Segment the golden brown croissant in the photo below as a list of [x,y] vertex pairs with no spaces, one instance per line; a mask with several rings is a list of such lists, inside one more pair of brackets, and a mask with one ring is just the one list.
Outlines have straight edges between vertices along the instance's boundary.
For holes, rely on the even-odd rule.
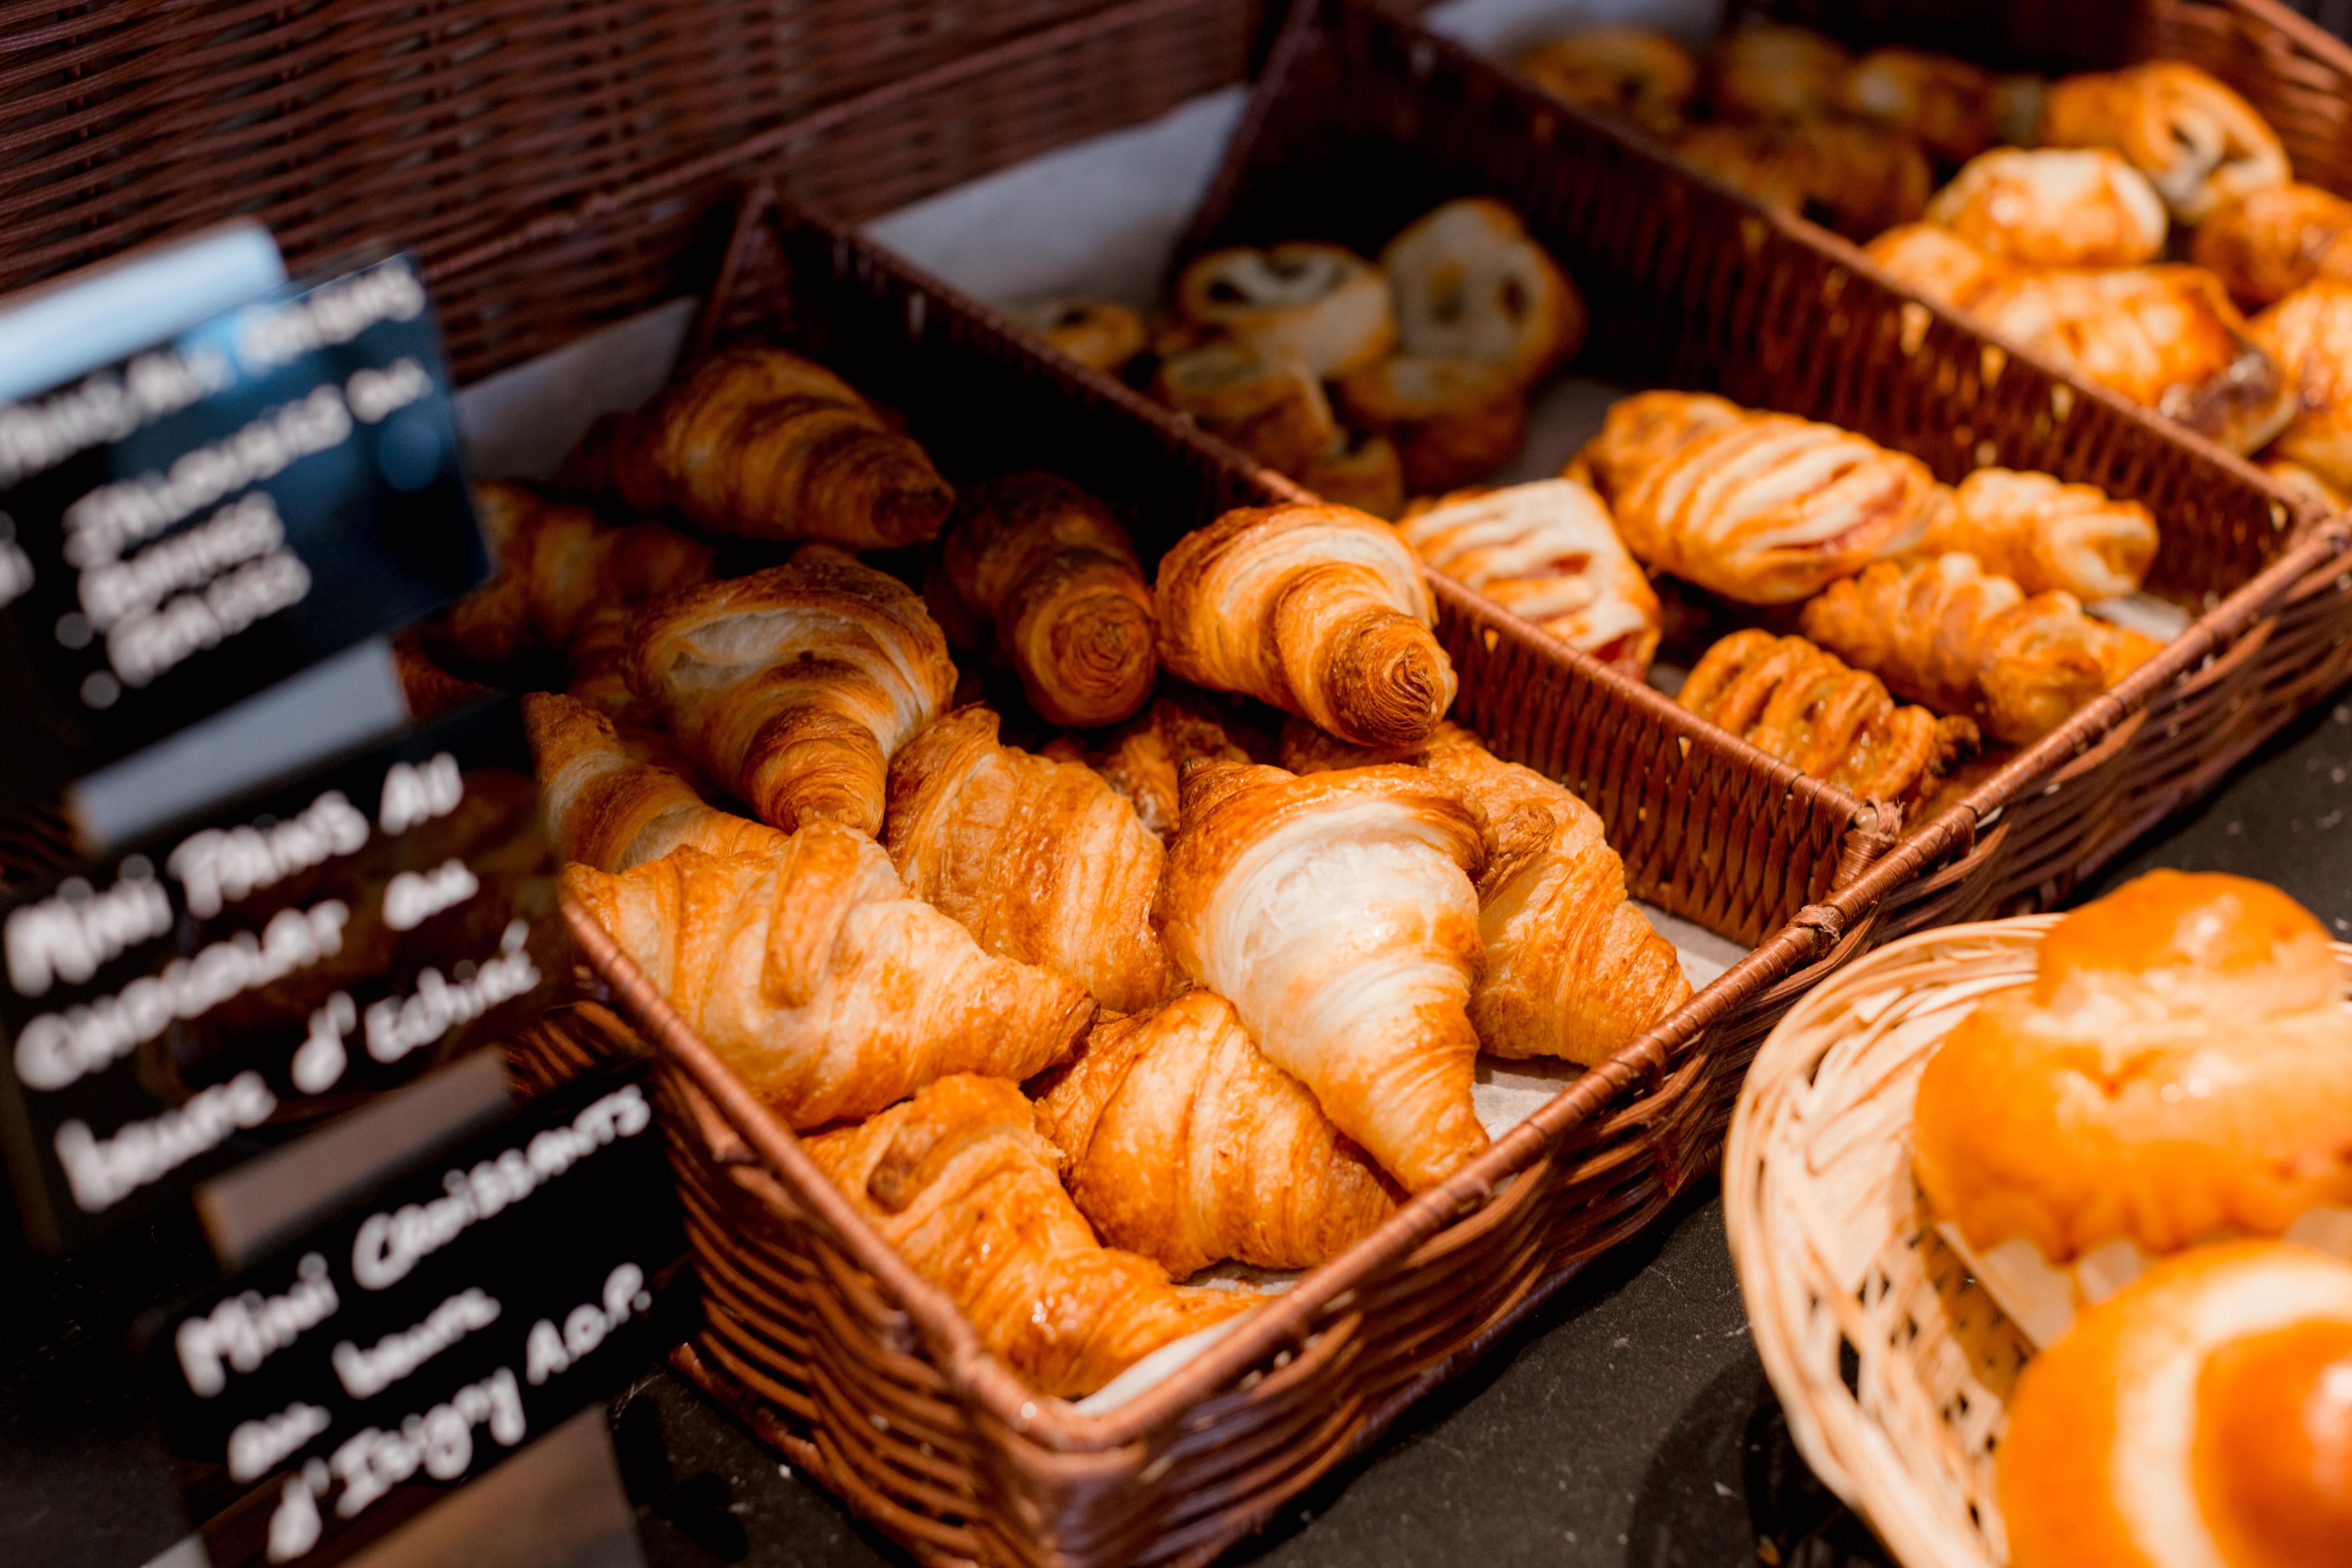
[[1246,763],[1253,759],[1230,739],[1223,726],[1198,704],[1168,696],[1157,697],[1147,713],[1117,732],[1106,752],[1087,759],[1109,785],[1128,799],[1146,828],[1164,842],[1175,830],[1181,816],[1180,774],[1184,764],[1195,758]]
[[1922,707],[1896,704],[1877,677],[1853,669],[1807,640],[1748,627],[1715,642],[1691,671],[1676,699],[1684,706],[1801,771],[1844,788],[1859,798],[1916,806],[1953,767],[1976,751],[1980,741],[1975,722],[1964,717],[1937,717]]
[[782,851],[787,837],[768,826],[709,806],[681,774],[634,752],[606,717],[569,696],[530,692],[520,702],[535,760],[546,817],[562,858],[606,872],[626,871],[687,844],[713,855]]
[[1926,529],[1936,501],[1935,481],[1924,463],[1841,428],[1782,415],[1744,410],[1706,395],[1650,391],[1616,403],[1583,456],[1596,489],[1610,505],[1620,533],[1638,560],[1742,603],[1778,604],[1800,600],[1873,560],[1908,550]]
[[567,465],[567,482],[575,488],[614,496],[640,510],[672,509],[713,531],[763,539],[823,541],[850,549],[882,549],[929,540],[945,521],[955,497],[918,444],[894,430],[866,400],[824,367],[776,347],[746,345],[724,349],[688,368],[669,388],[635,414],[606,416],[593,426]]
[[2225,201],[2256,190],[2286,184],[2291,177],[2287,157],[2276,133],[2243,99],[2203,70],[2180,60],[2155,60],[2118,70],[2064,78],[2050,86],[2042,107],[2042,141],[2051,146],[2114,148],[2148,177],[2176,216],[2188,225],[2200,223]]
[[1646,671],[1662,635],[1658,597],[1620,539],[1605,507],[1587,485],[1564,478],[1491,490],[1465,490],[1411,507],[1398,530],[1428,565],[1477,591],[1572,646],[1639,679]]
[[2144,175],[2116,153],[2101,149],[2022,149],[2007,146],[1975,156],[1927,205],[1924,216],[1990,257],[2029,268],[2095,268],[2136,266],[2156,258],[2163,249],[2169,225],[2162,200]]
[[1471,1098],[1477,1040],[1466,1010],[1482,963],[1474,877],[1483,867],[1477,817],[1457,790],[1419,767],[1375,766],[1297,777],[1277,768],[1202,762],[1185,770],[1181,825],[1171,847],[1157,913],[1171,952],[1194,979],[1228,998],[1265,1056],[1306,1082],[1328,1116],[1412,1192],[1437,1183],[1488,1145]]
[[2149,509],[2138,502],[2111,498],[2093,485],[2063,483],[2049,474],[1986,467],[1973,472],[1952,490],[1950,506],[1941,510],[1918,547],[1923,554],[1958,552],[1973,556],[1988,573],[2011,578],[2028,595],[2057,588],[2091,602],[2135,592],[2147,574],[2159,542]]
[[1915,139],[1927,152],[1947,163],[1960,163],[1986,150],[1994,141],[1995,85],[1992,78],[1980,68],[1948,55],[1903,47],[1881,47],[1862,55],[1843,77],[1839,105],[1844,111]]
[[1466,361],[1496,367],[1523,388],[1573,355],[1584,338],[1587,314],[1580,295],[1511,208],[1489,197],[1466,197],[1440,205],[1400,232],[1383,248],[1381,264],[1394,299],[1397,349],[1402,356],[1427,360]]
[[665,728],[668,720],[661,702],[639,696],[629,685],[628,671],[632,649],[645,609],[637,604],[600,606],[585,618],[568,647],[568,694],[604,715],[619,728],[639,730]]
[[1150,910],[1164,863],[1162,846],[1143,826],[1130,805],[1083,763],[1055,762],[998,742],[998,714],[976,704],[934,722],[899,752],[891,766],[885,843],[908,889],[962,922],[989,952],[1043,966],[1078,979],[1107,1007],[1128,1013],[1153,1005],[1169,994],[1178,978],[1150,922]]
[[1258,1299],[1249,1292],[1175,1287],[1157,1262],[1098,1244],[1057,1177],[1062,1153],[1039,1131],[1035,1110],[1014,1083],[961,1074],[941,1079],[903,1103],[862,1122],[806,1139],[807,1152],[919,1275],[948,1295],[979,1331],[982,1343],[1041,1394],[1074,1398],[1097,1389],[1151,1351],[1248,1310]]
[[1754,24],[1731,33],[1717,42],[1708,62],[1708,95],[1716,110],[1726,117],[1790,121],[1820,118],[1834,110],[1853,59],[1844,47],[1820,33],[1802,26]]
[[1162,359],[1152,384],[1153,395],[1263,465],[1292,475],[1302,471],[1332,445],[1339,432],[1321,382],[1295,353],[1275,346],[1229,339],[1178,351]]
[[900,583],[825,545],[809,545],[784,565],[687,591],[648,607],[631,651],[630,684],[639,694],[663,701],[678,742],[710,778],[751,805],[761,819],[788,832],[809,820],[836,820],[872,835],[882,827],[888,758],[944,708],[957,679],[942,634],[918,595]]
[[1414,491],[1440,491],[1475,481],[1510,459],[1525,441],[1528,414],[1526,388],[1507,367],[1465,359],[1396,355],[1349,376],[1334,386],[1349,425],[1391,441],[1398,456],[1402,488]]
[[2252,191],[2224,203],[2196,229],[2190,250],[2191,261],[2216,273],[2240,303],[2251,309],[2267,305],[2320,277],[2352,281],[2352,203],[2319,186],[2297,183]]
[[1388,353],[1397,338],[1388,282],[1371,263],[1339,246],[1294,240],[1265,250],[1237,247],[1206,253],[1186,266],[1175,284],[1174,306],[1184,321],[1223,330],[1267,352],[1293,353],[1319,379],[1340,376],[1375,362]]
[[1599,816],[1570,792],[1530,769],[1500,761],[1467,732],[1445,723],[1425,747],[1405,755],[1349,747],[1295,720],[1285,731],[1282,763],[1303,774],[1394,759],[1415,763],[1459,789],[1479,816],[1486,864],[1476,883],[1486,965],[1468,1007],[1482,1050],[1504,1058],[1555,1057],[1588,1065],[1599,1064],[1680,1006],[1692,992],[1674,947],[1626,900],[1622,861],[1606,842]]
[[1064,296],[1008,311],[1014,321],[1060,353],[1089,368],[1114,374],[1145,349],[1147,337],[1141,316],[1129,306],[1109,301]]
[[2019,745],[2037,739],[2160,650],[2157,640],[2085,616],[2073,595],[2052,591],[2029,597],[2009,578],[1986,574],[1971,557],[1955,553],[1927,560],[1875,563],[1805,605],[1800,620],[1804,636],[1883,680],[1895,691],[1939,711],[1973,717],[1988,735]]
[[1697,86],[1699,66],[1685,46],[1667,34],[1634,26],[1601,25],[1539,45],[1518,57],[1516,68],[1552,95],[1613,118],[1632,121],[1664,138],[1677,134]]
[[2300,407],[2269,449],[2272,457],[2301,464],[2337,489],[2352,488],[2352,283],[2325,278],[2303,286],[2260,314],[2250,326],[2251,335],[2282,369],[2300,400]]
[[879,846],[850,827],[815,821],[766,852],[710,855],[689,845],[616,876],[575,862],[562,870],[562,891],[596,918],[684,1018],[789,1124],[801,1129],[871,1114],[944,1075],[967,1071],[1024,1079],[1065,1059],[1091,1020],[1096,1006],[1076,979],[982,952],[965,928],[907,891]]
[[1148,1014],[1100,1022],[1037,1103],[1044,1131],[1069,1157],[1066,1178],[1073,1199],[1107,1244],[1149,1256],[1179,1279],[1227,1258],[1270,1268],[1302,1269],[1337,1255],[1393,1214],[1397,1201],[1375,1164],[1329,1121],[1305,1085],[1267,1059],[1250,1038],[1229,1001],[1197,987]]
[[1402,458],[1394,443],[1384,436],[1343,428],[1331,445],[1296,477],[1300,485],[1321,500],[1353,508],[1385,520],[1394,520],[1405,506],[1405,487]]
[[1425,738],[1452,703],[1457,683],[1450,661],[1433,637],[1434,605],[1412,552],[1386,523],[1343,507],[1290,502],[1270,508],[1240,508],[1181,539],[1162,560],[1156,593],[1162,661],[1171,673],[1202,686],[1254,696],[1360,744],[1408,744]]
[[1965,309],[1991,284],[2013,274],[2010,266],[1984,254],[1948,229],[1932,223],[1902,225],[1884,232],[1864,247],[1865,255],[1893,277],[1927,298]]
[[1932,185],[1932,173],[1924,153],[1908,138],[1862,121],[1825,118],[1791,121],[1737,121],[1714,122],[1693,129],[1677,142],[1677,150],[1688,162],[1765,205],[1801,214],[1858,241],[1920,216]]

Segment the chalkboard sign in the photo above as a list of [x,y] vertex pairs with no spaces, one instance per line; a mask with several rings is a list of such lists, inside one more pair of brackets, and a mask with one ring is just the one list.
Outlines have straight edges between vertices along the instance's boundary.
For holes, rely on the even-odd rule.
[[158,834],[79,873],[24,889],[0,904],[1,1134],[29,1234],[50,1249],[71,1247],[186,1191],[201,1179],[540,1015],[567,953],[526,737],[514,702],[502,700],[314,769],[304,777]]
[[363,639],[413,622],[483,581],[490,568],[461,474],[446,371],[422,285],[408,257],[394,256],[325,282],[291,285],[60,388],[0,406],[0,711],[9,715],[11,743],[0,747],[0,807],[50,798],[65,784]]

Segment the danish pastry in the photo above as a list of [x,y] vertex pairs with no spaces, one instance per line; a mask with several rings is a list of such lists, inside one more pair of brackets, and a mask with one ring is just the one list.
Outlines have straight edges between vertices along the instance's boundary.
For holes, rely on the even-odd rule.
[[1443,204],[1402,231],[1382,250],[1381,266],[1394,297],[1398,351],[1416,359],[1465,360],[1495,367],[1522,388],[1573,355],[1584,338],[1585,305],[1572,285],[1511,209],[1487,197],[1468,197]]
[[1338,246],[1296,240],[1265,250],[1244,247],[1222,249],[1201,256],[1184,268],[1176,284],[1175,307],[1191,322],[1219,328],[1264,349],[1294,353],[1317,378],[1335,378],[1374,363],[1387,353],[1397,339],[1387,279],[1370,262]]
[[1858,241],[1920,216],[1929,193],[1933,175],[1923,152],[1908,139],[1864,122],[1832,118],[1725,122],[1699,126],[1683,138],[1676,150],[1696,166],[1765,204],[1806,216]]
[[1820,33],[1801,26],[1764,25],[1738,29],[1718,42],[1708,61],[1708,95],[1717,113],[1727,118],[1801,120],[1822,117],[1837,108],[1853,59],[1845,48]]
[[1175,353],[1161,361],[1151,389],[1160,401],[1192,417],[1204,430],[1231,443],[1263,466],[1293,475],[1303,470],[1331,447],[1339,433],[1322,384],[1296,353],[1270,346],[1230,339]]
[[1994,79],[1982,69],[1948,55],[1901,47],[1884,47],[1869,51],[1855,61],[1843,79],[1839,106],[1845,111],[1915,139],[1929,154],[1948,164],[1963,163],[1994,143]]
[[1864,247],[1865,254],[1897,281],[1930,299],[1964,310],[1994,282],[2011,275],[2012,269],[1966,242],[1949,229],[1930,222],[1902,225],[1880,234]]
[[1089,368],[1114,374],[1142,352],[1148,339],[1140,314],[1131,308],[1118,302],[1063,296],[1010,310],[1014,321],[1069,358]]
[[2164,203],[2144,175],[2114,153],[2096,148],[2026,150],[2000,148],[1973,158],[1926,205],[1926,221],[1942,226],[1983,254],[2029,268],[2100,268],[2137,266],[2157,258],[2169,229]]
[[1648,28],[1604,25],[1541,44],[1517,58],[1517,68],[1554,96],[1605,115],[1637,124],[1664,139],[1677,134],[1698,84],[1698,64],[1686,47],[1672,37]]
[[1973,472],[1952,491],[1952,505],[1939,512],[1918,548],[1929,555],[1958,552],[1973,556],[1987,573],[2013,579],[2027,595],[2056,589],[2093,602],[2137,591],[2154,558],[2158,541],[2152,515],[2142,503],[2111,498],[2093,485],[2063,483],[2051,475],[1985,467]]
[[2200,224],[2227,201],[2258,190],[2286,184],[2291,177],[2288,159],[2276,133],[2244,100],[2202,69],[2181,61],[2158,59],[2115,71],[2066,77],[2049,87],[2040,131],[2042,142],[2051,146],[2114,148],[2148,177],[2175,216],[2186,224]]
[[2352,488],[2352,282],[2328,279],[2308,283],[2260,313],[2250,326],[2250,335],[2281,368],[2301,404],[2270,448],[2271,456],[2305,466],[2337,489]]
[[2321,277],[2352,282],[2352,203],[2314,184],[2292,184],[2252,191],[2221,204],[2194,232],[2189,259],[2220,276],[2234,299],[2250,309],[2258,309]]

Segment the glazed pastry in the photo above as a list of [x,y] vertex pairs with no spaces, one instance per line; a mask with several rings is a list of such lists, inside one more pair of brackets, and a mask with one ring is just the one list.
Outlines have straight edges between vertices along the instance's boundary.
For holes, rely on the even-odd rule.
[[1093,1391],[1155,1349],[1244,1311],[1258,1300],[1249,1292],[1174,1287],[1158,1263],[1099,1244],[1058,1180],[1062,1154],[1039,1130],[1036,1113],[1015,1083],[963,1074],[940,1079],[908,1101],[855,1125],[806,1139],[806,1152],[920,1277],[947,1294],[978,1331],[982,1344],[1041,1394],[1074,1398]]
[[898,748],[944,709],[957,679],[940,629],[911,589],[829,547],[811,544],[784,565],[688,590],[649,606],[632,647],[630,682],[638,694],[662,700],[680,745],[710,778],[753,807],[760,819],[789,832],[809,820],[834,820],[872,835],[882,827],[887,763]]
[[1569,644],[1639,679],[1645,673],[1661,637],[1659,599],[1617,535],[1606,509],[1588,486],[1570,479],[1553,479],[1493,490],[1466,490],[1413,505],[1399,531],[1424,562]]
[[1184,773],[1182,823],[1171,847],[1158,909],[1164,940],[1184,971],[1233,1003],[1244,1026],[1270,1059],[1306,1082],[1327,1114],[1410,1192],[1434,1185],[1488,1145],[1470,1093],[1478,1043],[1466,1009],[1482,963],[1474,877],[1483,867],[1478,817],[1456,790],[1420,768],[1384,765],[1298,777],[1278,768],[1205,762]]
[[2221,1235],[2352,1239],[2352,1163],[2345,1158],[2346,1128],[2352,1127],[2352,1018],[2342,1006],[2346,987],[2324,927],[2278,889],[2235,876],[2154,871],[2064,917],[2042,937],[2032,984],[1994,994],[1959,1023],[1927,1063],[1917,1089],[1914,1172],[1938,1223],[1969,1251],[2010,1316],[2041,1344],[2058,1337],[2073,1312],[2109,1293],[2152,1260]]
[[2147,178],[2117,154],[2102,149],[2022,149],[2007,146],[1974,157],[1927,203],[1925,220],[1944,227],[1986,256],[2027,268],[2098,268],[2138,266],[2159,256],[2169,228],[2164,203]]
[[2352,283],[2330,279],[2308,283],[2261,313],[2250,325],[2249,334],[2282,370],[2301,405],[2270,448],[2271,456],[2302,465],[2338,489],[2352,487]]
[[1173,675],[1213,689],[1240,692],[1314,721],[1333,734],[1364,744],[1412,744],[1425,739],[1453,702],[1457,682],[1450,661],[1432,634],[1435,606],[1412,552],[1388,525],[1348,508],[1293,502],[1270,508],[1240,508],[1182,537],[1162,561],[1156,592],[1163,664]]
[[1019,325],[1043,339],[1050,346],[1085,367],[1113,374],[1143,352],[1148,339],[1140,314],[1131,308],[1118,302],[1064,296],[1015,309],[1008,312]]
[[1973,472],[1952,491],[1952,506],[1940,511],[1918,547],[1924,554],[1960,552],[1974,557],[1987,573],[2013,579],[2027,595],[2059,589],[2089,602],[2136,592],[2153,561],[2158,541],[2153,517],[2142,503],[2111,498],[2092,485],[2064,483],[2047,474],[1985,467]]
[[2262,464],[2264,472],[2293,494],[2315,503],[2327,511],[2343,511],[2352,507],[2352,497],[2330,484],[2313,470],[2304,465],[2282,459],[2273,459]]
[[1591,1066],[1604,1061],[1681,1005],[1692,993],[1674,947],[1627,901],[1622,861],[1605,841],[1601,818],[1575,795],[1533,770],[1495,758],[1475,737],[1448,722],[1420,750],[1373,752],[1348,746],[1296,720],[1285,729],[1283,765],[1304,774],[1394,761],[1419,765],[1460,790],[1479,817],[1486,864],[1476,882],[1486,966],[1471,996],[1468,1014],[1484,1052],[1507,1058],[1554,1057]]
[[2219,276],[2237,301],[2250,309],[2266,305],[2320,278],[2352,282],[2352,203],[2318,186],[2296,183],[2255,190],[2223,203],[2195,230],[2189,259]]
[[1672,36],[1648,29],[1624,26],[1601,26],[1551,40],[1519,56],[1516,68],[1552,95],[1606,116],[1637,124],[1664,139],[1677,134],[1698,83],[1698,65],[1687,48]]
[[2166,1264],[2086,1313],[2070,1334],[2027,1364],[2009,1405],[1996,1460],[2011,1568],[2337,1568],[2352,1532],[2352,1267],[2291,1244],[2242,1243],[2200,1247]]
[[1873,560],[1909,549],[1925,531],[1935,500],[1935,481],[1923,463],[1840,428],[1777,414],[1743,410],[1706,395],[1651,391],[1614,405],[1584,458],[1628,548],[1643,562],[1744,604],[1780,604],[1799,601]]
[[1265,467],[1294,474],[1306,468],[1338,439],[1339,428],[1320,381],[1294,353],[1237,341],[1219,341],[1174,353],[1162,360],[1152,384],[1153,395]]
[[1369,261],[1338,246],[1296,240],[1264,250],[1239,247],[1210,252],[1186,265],[1175,286],[1175,308],[1189,321],[1223,330],[1265,351],[1294,353],[1317,378],[1335,378],[1374,363],[1387,353],[1397,339],[1387,279]]
[[1037,1102],[1041,1130],[1069,1157],[1065,1177],[1072,1198],[1106,1244],[1150,1257],[1179,1279],[1228,1258],[1271,1269],[1303,1269],[1339,1254],[1393,1214],[1398,1201],[1376,1165],[1330,1121],[1305,1085],[1267,1059],[1252,1041],[1229,1001],[1197,987],[1150,1013],[1100,1022]]
[[2176,217],[2188,224],[2200,224],[2230,199],[2289,183],[2289,159],[2275,132],[2244,100],[2202,69],[2179,60],[2158,60],[2116,71],[2072,76],[2052,84],[2045,98],[2041,130],[2042,142],[2053,146],[2113,148],[2148,177]]
[[799,1130],[874,1113],[945,1075],[967,1071],[1025,1079],[1067,1058],[1096,1010],[1077,980],[983,952],[962,925],[907,892],[879,845],[850,827],[819,820],[795,832],[780,850],[714,856],[688,846],[616,876],[577,863],[563,868],[562,892],[594,916],[680,1015],[782,1118]]
[[1128,800],[1144,826],[1164,843],[1173,833],[1181,817],[1180,774],[1184,764],[1195,758],[1245,763],[1252,760],[1248,752],[1231,740],[1223,726],[1197,703],[1165,695],[1156,698],[1147,714],[1115,733],[1107,752],[1085,758],[1110,786]]
[[672,509],[712,531],[771,540],[817,540],[855,550],[887,548],[928,541],[943,526],[955,497],[918,444],[894,430],[867,401],[825,368],[779,348],[744,345],[722,350],[688,368],[668,389],[634,414],[600,418],[567,463],[567,482],[574,488],[615,498],[641,511]]
[[2072,595],[2049,591],[2028,598],[2011,579],[1985,574],[1969,555],[1947,554],[1932,559],[1875,563],[1807,603],[1800,619],[1804,637],[1882,679],[1895,692],[1944,713],[1967,714],[1996,740],[2022,745],[2039,738],[2160,650],[2155,639],[2086,616]]
[[1967,243],[1952,231],[1935,224],[1924,222],[1901,226],[1880,234],[1864,247],[1864,253],[1893,278],[1924,296],[1964,310],[1993,284],[2011,275],[2011,269]]
[[1165,858],[1160,843],[1142,826],[1130,804],[1082,763],[1052,761],[999,742],[999,715],[976,704],[934,722],[899,752],[892,763],[885,845],[908,889],[960,921],[990,952],[1073,975],[1105,1006],[1127,1013],[1154,1005],[1171,991],[1177,978],[1149,918]]
[[768,826],[710,806],[677,771],[654,763],[630,745],[604,715],[570,696],[532,692],[520,699],[547,818],[562,858],[605,872],[625,872],[687,845],[711,855],[782,852],[787,837]]
[[1530,237],[1517,212],[1488,197],[1469,197],[1442,204],[1398,234],[1383,249],[1381,262],[1394,299],[1398,353],[1415,359],[1469,361],[1496,367],[1523,388],[1573,356],[1585,336],[1586,314],[1582,299],[1542,247]]
[[1399,355],[1337,383],[1335,391],[1350,425],[1391,441],[1398,456],[1404,489],[1420,492],[1444,490],[1481,479],[1514,457],[1526,438],[1527,405],[1524,386],[1502,366],[1468,360]]
[[1839,107],[1846,112],[1914,139],[1931,155],[1948,164],[1964,163],[1994,143],[1994,82],[1988,73],[1952,56],[1903,47],[1883,47],[1867,52],[1856,60],[1843,80]]
[[1928,197],[1933,174],[1916,143],[1864,122],[1834,119],[1806,119],[1795,121],[1725,121],[1698,127],[1678,142],[1677,151],[1691,163],[1764,204],[1809,217],[1858,241],[1919,216]]
[[498,695],[492,688],[453,675],[436,663],[424,649],[422,628],[413,626],[394,635],[391,644],[395,672],[401,685],[404,701],[412,722],[424,723]]
[[998,659],[1018,671],[1025,695],[1041,718],[1056,725],[1102,726],[1129,718],[1147,700],[1156,669],[1151,595],[1126,531],[1101,502],[1067,481],[1045,473],[1025,472],[994,478],[963,491],[942,542],[937,571],[927,584],[927,599],[944,630],[962,647],[991,647]]
[[1297,477],[1300,484],[1321,500],[1355,509],[1385,520],[1394,520],[1405,508],[1405,491],[1402,459],[1394,444],[1385,437],[1342,429],[1330,447]]
[[1686,679],[1676,699],[1684,706],[1800,771],[1843,788],[1857,797],[1915,807],[1930,795],[1945,776],[1977,750],[1980,740],[1974,721],[1961,717],[1939,718],[1920,706],[1896,704],[1878,678],[1851,668],[1809,641],[1750,627],[1732,634],[1711,646]]
[[2054,271],[2024,275],[1993,282],[1972,299],[1968,306],[1984,326],[2192,429],[2232,452],[2250,453],[2268,444],[2295,411],[2294,384],[2253,342],[2219,279],[2200,268],[2179,264],[2097,271]]
[[1830,113],[1839,103],[1852,60],[1846,49],[1812,29],[1791,26],[1759,25],[1735,31],[1718,42],[1709,61],[1709,98],[1717,111],[1725,117],[1792,121],[1817,118]]

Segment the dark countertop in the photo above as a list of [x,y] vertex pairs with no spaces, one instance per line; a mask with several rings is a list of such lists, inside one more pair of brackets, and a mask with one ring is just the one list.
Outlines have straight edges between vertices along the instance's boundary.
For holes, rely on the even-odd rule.
[[[1712,1188],[1689,1194],[1652,1233],[1597,1263],[1467,1375],[1414,1406],[1376,1452],[1297,1501],[1225,1561],[1285,1568],[1477,1562],[1663,1568],[1760,1562],[1818,1568],[1883,1568],[1887,1560],[1796,1457],[1751,1345]],[[191,1237],[158,1226],[100,1258],[58,1268],[0,1247],[0,1563],[133,1568],[182,1533],[168,1472],[119,1353],[123,1278],[136,1277],[150,1301],[203,1279],[205,1258]],[[906,1559],[667,1371],[654,1370],[618,1401],[617,1443],[649,1568],[856,1568]],[[2352,704],[2323,708],[2277,741],[2197,812],[2167,826],[2099,888],[2158,866],[2238,872],[2273,881],[2352,937]]]

